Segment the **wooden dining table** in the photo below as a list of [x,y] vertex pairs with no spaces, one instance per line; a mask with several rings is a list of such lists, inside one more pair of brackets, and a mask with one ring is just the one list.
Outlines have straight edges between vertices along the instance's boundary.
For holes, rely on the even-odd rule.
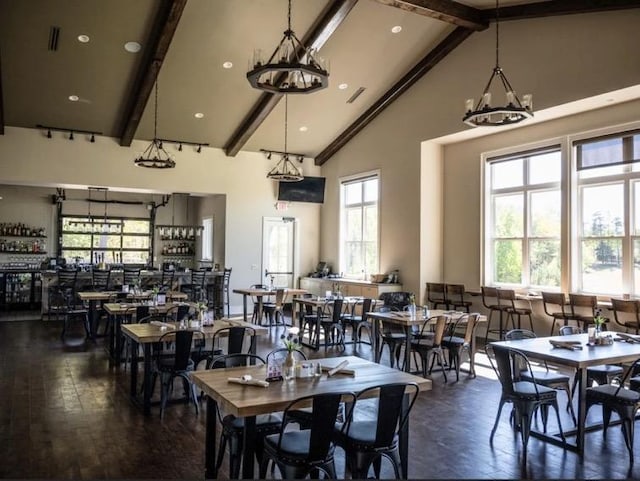
[[[78,298],[83,302],[88,302],[89,319],[90,329],[90,337],[95,340],[98,320],[98,303],[116,299],[118,295],[126,294],[121,291],[109,290],[111,291],[81,291],[77,293]],[[148,290],[137,292],[127,292],[125,297],[129,300],[141,300],[150,299],[153,295],[153,291]],[[186,294],[179,291],[166,291],[165,293],[167,301],[172,300],[185,300],[189,297]]]
[[[255,297],[257,301],[257,306],[258,314],[257,318],[259,324],[262,317],[264,297],[275,296],[277,288],[266,289],[256,288],[238,288],[233,289],[233,293],[239,294],[243,294],[243,316],[245,321],[248,322],[248,297]],[[285,301],[289,295],[293,299],[297,299],[297,296],[303,295],[308,293],[307,289],[293,288],[285,288]]]
[[[374,311],[367,314],[367,318],[374,321],[370,324],[372,335],[372,340],[375,362],[380,362],[380,351],[378,325],[378,320],[383,321],[400,326],[404,331],[406,337],[405,342],[405,356],[404,369],[410,372],[411,360],[411,342],[414,327],[421,327],[428,320],[435,325],[436,317],[443,315],[447,317],[447,322],[455,322],[468,313],[462,312],[430,309],[425,317],[425,311],[421,308],[417,308],[415,317],[412,317],[408,311],[392,311],[380,312]],[[471,350],[470,355],[474,357],[476,349],[475,335],[471,342]],[[487,322],[486,316],[480,315],[477,322]]]
[[[294,400],[306,396],[331,392],[352,392],[356,393],[365,389],[389,383],[416,383],[421,391],[431,390],[431,380],[406,373],[353,356],[315,360],[325,366],[333,367],[347,359],[349,368],[356,372],[354,376],[337,374],[331,377],[324,374],[319,377],[270,382],[268,388],[231,383],[227,381],[231,377],[240,377],[245,374],[251,375],[254,379],[266,379],[266,366],[253,366],[193,372],[192,381],[207,395],[207,411],[205,445],[205,479],[217,479],[216,460],[216,440],[217,408],[225,413],[244,418],[243,443],[243,462],[242,475],[243,479],[256,479],[254,460],[256,416],[282,411]],[[409,419],[401,431],[399,446],[402,471],[407,477],[408,468]],[[403,408],[407,408],[407,402]]]
[[[130,397],[133,402],[141,406],[145,415],[151,415],[151,405],[152,349],[152,344],[158,342],[162,335],[172,330],[164,329],[160,326],[148,323],[135,323],[133,324],[122,324],[121,329],[122,333],[132,341],[133,345],[132,352],[137,352],[139,344],[143,346],[143,398],[141,403],[138,397],[138,359],[137,355],[132,355],[130,374]],[[220,330],[231,327],[245,327],[254,329],[256,335],[261,336],[268,335],[269,329],[244,322],[240,317],[214,320],[213,325],[203,326],[194,330],[201,331],[206,339],[210,339]],[[257,345],[254,341],[251,345],[251,353],[255,354]],[[171,325],[175,329],[179,329],[179,323],[165,323]],[[225,330],[220,335],[226,334]]]
[[[508,341],[492,342],[491,345],[516,349],[529,357],[546,361],[552,364],[577,370],[579,395],[578,396],[578,416],[576,429],[563,432],[566,438],[576,436],[576,444],[562,441],[558,434],[548,434],[532,429],[531,435],[535,437],[576,452],[581,456],[584,455],[585,433],[589,431],[603,428],[601,423],[586,427],[586,399],[587,379],[587,368],[591,366],[632,362],[640,357],[640,343],[631,343],[616,339],[611,345],[587,346],[588,334],[575,334],[577,335],[543,337]],[[551,344],[550,340],[565,341],[578,341],[583,348],[575,350],[555,347]],[[610,332],[615,337],[616,333]]]
[[123,319],[127,314],[131,314],[137,307],[145,305],[149,307],[149,314],[165,314],[171,310],[179,308],[181,306],[187,306],[191,309],[197,308],[197,303],[191,302],[167,302],[161,305],[148,303],[150,301],[142,301],[148,304],[143,304],[139,302],[115,303],[107,303],[103,304],[103,308],[108,315],[111,327],[108,331],[108,339],[107,341],[110,365],[120,365],[121,361],[120,357],[122,349],[121,342],[121,327]]

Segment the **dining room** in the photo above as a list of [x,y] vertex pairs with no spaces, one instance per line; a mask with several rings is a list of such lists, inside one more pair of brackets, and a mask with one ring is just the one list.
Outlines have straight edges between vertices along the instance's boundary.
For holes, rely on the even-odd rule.
[[[85,479],[255,477],[261,474],[261,452],[276,465],[283,459],[274,425],[261,426],[264,417],[280,416],[297,397],[341,391],[339,410],[348,420],[327,448],[339,479],[363,473],[349,460],[357,446],[347,426],[377,414],[376,407],[394,398],[369,392],[376,378],[406,383],[408,390],[396,394],[399,422],[380,473],[373,467],[361,477],[486,479],[640,478],[634,462],[634,415],[621,423],[620,406],[604,438],[602,405],[612,401],[596,389],[618,383],[636,407],[633,365],[636,328],[630,310],[618,324],[614,302],[640,300],[637,268],[640,65],[635,51],[640,2],[548,2],[476,0],[445,2],[366,0],[215,0],[60,2],[9,0],[0,4],[0,459],[0,477]],[[543,386],[533,405],[532,435],[523,443],[523,422],[509,423],[510,404],[525,401],[504,395],[499,359],[504,349],[523,347],[535,375],[567,381],[570,391]],[[309,55],[294,58],[287,80],[261,51],[271,53],[284,31],[296,33]],[[268,381],[271,353],[295,338],[304,359],[295,364],[304,375]],[[427,284],[459,285],[461,305],[433,305]],[[597,297],[591,317],[572,312],[573,294]],[[614,344],[594,344],[588,330],[602,317]],[[536,338],[506,340],[510,330],[532,330]],[[248,357],[245,365],[233,365],[232,344]],[[542,294],[563,295],[562,301],[549,311]],[[497,288],[495,301],[484,302],[482,287]],[[265,475],[280,478],[291,467],[282,465]],[[492,73],[512,84],[485,84]],[[561,327],[584,329],[561,337]],[[418,385],[414,404],[409,385]]]

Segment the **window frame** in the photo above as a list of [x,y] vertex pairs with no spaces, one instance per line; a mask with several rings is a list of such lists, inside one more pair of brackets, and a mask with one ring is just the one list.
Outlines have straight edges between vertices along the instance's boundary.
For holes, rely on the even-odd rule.
[[[370,206],[376,205],[377,231],[375,234],[376,252],[375,265],[375,271],[380,271],[380,215],[381,193],[381,178],[379,169],[349,176],[339,178],[339,216],[340,220],[339,241],[339,265],[341,276],[346,278],[367,280],[370,275],[378,272],[366,272],[366,258],[363,251],[363,262],[365,267],[365,271],[360,274],[349,273],[346,265],[347,261],[346,246],[347,242],[346,235],[346,205],[345,186],[361,182],[363,191],[362,201],[357,204],[350,204],[349,207],[360,206],[361,212],[361,229],[360,244],[364,245],[363,235],[364,229],[364,208]],[[373,179],[377,179],[377,200],[374,202],[364,202],[364,182]]]
[[201,224],[203,226],[201,238],[201,259],[207,261],[213,261],[213,239],[214,219],[212,215],[207,217],[203,217]]

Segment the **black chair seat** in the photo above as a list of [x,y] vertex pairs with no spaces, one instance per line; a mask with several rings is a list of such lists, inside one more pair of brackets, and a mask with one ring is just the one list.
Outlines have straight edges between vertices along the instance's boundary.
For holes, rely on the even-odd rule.
[[[534,370],[533,375],[537,383],[547,386],[550,384],[568,384],[570,380],[570,376],[550,371],[542,371]],[[533,378],[529,375],[527,371],[521,371],[521,379],[532,382]]]
[[[350,426],[348,436],[343,437],[344,441],[348,442],[352,447],[359,450],[366,449],[367,446],[372,446],[376,441],[377,420],[368,420],[364,421],[353,421]],[[390,446],[386,446],[387,449],[394,449],[398,439],[396,434]],[[341,428],[340,424],[339,426],[336,426],[336,434],[338,434]]]
[[555,399],[556,395],[556,390],[553,389],[540,384],[534,384],[533,382],[525,381],[514,382],[513,385],[514,393],[521,398],[525,399],[527,398],[544,400],[549,399]]
[[[271,413],[266,415],[260,415],[256,417],[256,429],[258,433],[267,429],[275,429],[275,433],[279,429],[283,419],[277,414]],[[232,415],[226,415],[222,421],[223,427],[235,431],[242,431],[244,428],[245,418]]]
[[624,389],[620,389],[615,385],[607,384],[587,389],[587,399],[597,402],[600,401],[610,401],[614,399],[617,403],[622,404],[634,405],[640,402],[640,392]]
[[[595,366],[588,367],[589,374],[593,377],[598,374],[601,374],[607,376],[614,376],[619,375],[623,373],[623,368],[619,366],[613,365],[599,365]],[[602,384],[606,382],[606,380],[601,383]]]
[[[157,370],[161,372],[172,372],[174,369],[175,360],[174,362],[174,354],[169,354],[165,355],[163,354],[161,358],[157,360]],[[193,371],[195,367],[194,363],[192,359],[191,358],[188,362],[186,369],[180,372]]]
[[629,381],[630,385],[630,389],[640,392],[640,376],[635,376],[631,378],[630,379]]
[[465,344],[465,342],[464,338],[456,336],[446,336],[448,337],[444,337],[442,342],[443,346],[460,346]]

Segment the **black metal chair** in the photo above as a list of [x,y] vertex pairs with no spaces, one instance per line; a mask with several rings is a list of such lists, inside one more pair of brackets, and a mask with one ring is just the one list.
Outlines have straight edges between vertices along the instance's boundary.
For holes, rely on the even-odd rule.
[[[252,316],[252,323],[257,324],[262,324],[262,319],[257,318],[264,315],[264,305],[269,303],[270,301],[267,296],[259,296],[251,296],[253,305]],[[263,284],[254,284],[250,286],[250,289],[255,289],[268,290],[267,286]],[[258,297],[262,297],[262,301],[259,300]]]
[[[535,377],[535,382],[544,386],[554,389],[564,391],[567,396],[567,411],[570,413],[575,425],[577,422],[572,402],[572,397],[571,378],[567,375],[550,371],[546,362],[547,361],[543,361],[545,371],[535,370],[533,373]],[[505,340],[513,340],[531,339],[537,337],[534,332],[522,329],[515,329],[506,333]],[[524,366],[522,366],[521,377],[523,380],[533,382]]]
[[[480,314],[476,313],[461,316],[453,323],[447,333],[442,340],[442,347],[448,351],[449,365],[449,370],[455,367],[456,373],[456,381],[459,381],[459,376],[462,354],[466,352],[469,356],[470,368],[469,372],[471,376],[475,377],[475,362],[472,348],[474,343],[476,328],[477,328]],[[464,327],[464,332],[462,337],[455,335],[460,325]]]
[[[310,475],[317,477],[314,473],[322,472],[327,478],[336,479],[334,456],[335,447],[334,438],[334,425],[340,408],[341,400],[352,406],[356,400],[356,394],[337,392],[318,394],[297,399],[289,404],[285,410],[279,433],[269,435],[264,438],[264,449],[260,465],[259,478],[264,479],[266,475],[269,463],[273,462],[279,469],[283,479],[299,479]],[[289,413],[312,404],[311,429],[291,430],[286,428],[292,422],[298,422],[290,418]]]
[[224,312],[224,307],[226,304],[227,317],[230,317],[230,279],[232,268],[225,268],[223,273],[221,291],[222,308],[222,312]]
[[[243,447],[244,418],[235,416],[230,414],[223,416],[218,407],[217,415],[222,428],[215,470],[217,474],[224,459],[225,449],[229,444],[229,475],[231,479],[238,479],[240,472],[240,464]],[[276,413],[256,416],[256,445],[254,446],[257,462],[261,463],[264,436],[279,432],[281,425],[282,417]],[[230,354],[217,357],[216,368],[229,368],[249,365],[251,363],[259,365],[266,363],[261,357],[250,354]]]
[[133,267],[124,267],[123,272],[123,285],[134,286],[140,286],[141,278],[141,269]]
[[161,384],[161,400],[160,415],[162,419],[173,384],[174,378],[179,377],[183,380],[184,388],[189,400],[193,402],[197,415],[199,411],[198,398],[195,385],[191,380],[190,373],[195,370],[195,365],[192,359],[192,344],[194,340],[204,340],[204,332],[191,330],[175,330],[163,334],[154,348],[155,369],[152,378],[152,387],[155,383],[155,378],[160,376]]
[[385,306],[391,309],[400,311],[404,309],[404,308],[411,303],[411,299],[416,298],[412,292],[400,291],[396,292],[386,292],[379,295],[379,300],[383,301],[384,305]]
[[[381,359],[385,344],[389,348],[390,366],[393,368],[397,362],[400,368],[400,359],[402,348],[406,342],[407,336],[403,329],[395,324],[381,319],[377,319],[373,321],[378,323],[378,329],[377,329],[379,340],[379,347],[378,358]],[[386,305],[379,309],[379,312],[389,312],[394,309]]]
[[163,269],[160,283],[158,287],[163,291],[167,291],[172,290],[174,281],[175,271],[172,269]]
[[201,269],[191,271],[191,281],[189,284],[185,284],[181,286],[181,291],[189,296],[189,300],[193,302],[197,302],[202,300],[205,292],[204,285],[206,274],[206,270]]
[[263,313],[268,317],[269,321],[269,327],[280,324],[285,325],[284,312],[284,307],[286,292],[285,288],[277,288],[275,298],[273,303],[268,302],[263,304]]
[[91,338],[91,329],[89,321],[89,311],[77,298],[77,287],[78,271],[75,269],[62,269],[57,272],[57,284],[50,294],[50,312],[54,312],[57,316],[62,316],[63,324],[61,335],[61,340],[65,340],[66,335],[69,324],[74,318],[80,318],[84,326],[86,338]]
[[[524,354],[517,350],[508,348],[489,345],[487,351],[489,360],[502,386],[501,396],[495,422],[490,437],[490,442],[493,446],[493,440],[504,404],[511,403],[514,407],[513,413],[515,426],[520,432],[523,448],[522,468],[526,468],[527,456],[527,446],[530,435],[531,423],[536,410],[541,409],[544,429],[546,433],[549,405],[555,409],[558,426],[562,440],[566,442],[561,423],[557,401],[557,391],[537,383],[528,359]],[[523,380],[522,371],[528,372],[528,380]]]
[[[590,387],[594,381],[599,385],[607,384],[617,377],[623,375],[623,368],[616,365],[602,364],[604,365],[591,366],[587,368],[587,387]],[[560,335],[570,335],[582,333],[582,329],[576,326],[567,325],[560,328]],[[572,388],[572,393],[574,396],[578,381],[580,377],[579,372],[575,373]]]
[[[255,342],[256,330],[250,327],[238,326],[231,326],[231,327],[219,329],[214,335],[212,341],[212,348],[208,351],[203,348],[200,353],[200,357],[194,360],[197,366],[201,361],[206,359],[206,369],[209,369],[221,367],[219,359],[225,360],[227,356],[233,354],[250,354],[253,350],[253,346]],[[226,352],[224,352],[223,346],[222,340],[226,340]],[[245,342],[248,337],[249,342]]]
[[[411,340],[411,350],[419,354],[421,361],[423,378],[431,374],[436,358],[441,368],[445,383],[447,382],[442,343],[446,326],[448,320],[447,316],[442,315],[429,318],[424,321],[420,332],[417,338]],[[431,358],[431,365],[429,368],[429,361]]]
[[[336,444],[345,450],[345,464],[353,479],[367,479],[372,463],[376,479],[380,478],[381,457],[385,457],[392,463],[396,480],[406,478],[407,473],[401,473],[401,465],[398,446],[399,434],[406,424],[411,410],[420,391],[416,383],[394,383],[372,387],[364,390],[357,394],[357,400],[352,412],[346,423],[346,428],[339,424],[334,429]],[[364,399],[370,398],[372,393],[377,393],[375,419],[371,419],[369,403],[362,403]],[[365,404],[366,416],[357,416],[360,404]],[[404,396],[408,396],[405,412],[403,412]]]
[[[341,320],[343,327],[343,332],[345,327],[350,327],[352,332],[351,337],[354,343],[360,344],[361,340],[360,330],[367,322],[367,314],[373,310],[375,301],[370,298],[364,298],[362,304],[356,303],[352,304],[350,312],[341,315]],[[356,314],[356,311],[359,306],[361,310],[361,314]]]
[[331,302],[326,303],[317,309],[317,314],[319,321],[319,325],[323,332],[325,352],[329,345],[329,341],[333,345],[339,344],[344,350],[345,346],[344,333],[342,326],[341,319],[344,300],[342,299],[335,299]]
[[108,291],[110,287],[110,279],[111,271],[108,269],[92,269],[92,290],[99,292],[104,291]]
[[634,428],[636,415],[640,407],[640,392],[628,389],[625,386],[627,380],[640,366],[640,359],[637,359],[619,383],[618,385],[606,384],[588,388],[586,391],[586,407],[587,413],[591,406],[598,404],[602,405],[603,421],[603,436],[606,440],[606,435],[610,422],[611,413],[615,412],[620,418],[624,440],[629,454],[631,466],[634,462],[633,446],[634,440]]

